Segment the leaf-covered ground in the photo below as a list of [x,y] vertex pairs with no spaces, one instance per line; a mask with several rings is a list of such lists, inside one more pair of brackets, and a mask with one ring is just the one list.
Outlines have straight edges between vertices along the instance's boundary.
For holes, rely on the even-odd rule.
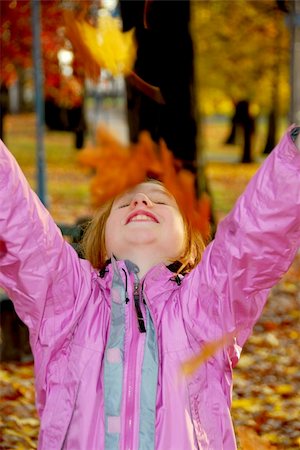
[[[234,372],[234,388],[232,414],[240,450],[287,449],[300,449],[300,354],[299,349],[300,327],[300,254],[298,254],[291,268],[278,285],[274,287],[262,316],[245,347],[240,361]],[[32,363],[1,363],[0,433],[0,448],[7,450],[28,450],[36,448],[39,424],[34,405],[34,391],[33,368]],[[46,133],[48,189],[49,207],[54,218],[59,222],[74,223],[77,218],[91,213],[88,190],[88,175],[81,172],[75,161],[76,153],[72,146],[72,137],[68,133]],[[218,220],[224,216],[260,164],[260,156],[256,154],[256,162],[248,165],[238,164],[239,152],[238,147],[226,148],[221,144],[224,134],[224,127],[210,125],[206,127],[207,143],[207,150],[205,155],[208,161],[206,172],[214,202],[215,213]],[[7,135],[7,144],[14,152],[26,175],[34,187],[34,116],[28,115],[13,117],[9,116],[6,121]]]

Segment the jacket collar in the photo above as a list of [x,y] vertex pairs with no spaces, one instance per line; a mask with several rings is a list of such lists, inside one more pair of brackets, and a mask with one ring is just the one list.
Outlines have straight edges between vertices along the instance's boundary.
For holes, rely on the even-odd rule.
[[[167,302],[172,298],[174,293],[180,288],[181,281],[183,277],[182,275],[176,277],[172,271],[170,270],[170,266],[160,263],[150,269],[147,273],[144,278],[140,280],[143,286],[143,291],[153,319],[156,327],[157,328],[160,321],[162,311],[165,307]],[[128,275],[138,269],[136,265],[129,261],[119,260],[112,258],[106,265],[104,269],[100,271],[98,280],[109,296],[114,279],[121,279],[127,292],[126,280],[128,280]],[[171,268],[175,268],[174,264]]]
[[[129,260],[118,260],[115,256],[111,256],[113,257],[107,260],[104,267],[100,270],[98,274],[100,278],[104,278],[111,270],[116,271],[120,271],[120,268],[126,268],[129,273],[133,273],[138,274],[139,270],[138,266]],[[180,261],[176,261],[171,264],[167,266],[161,262],[149,270],[145,276],[147,279],[149,273],[156,273],[158,272],[161,276],[161,271],[172,280],[177,282],[177,284],[181,284],[177,281],[182,279],[182,276],[174,276],[180,267],[181,265]],[[158,270],[154,269],[158,268]]]

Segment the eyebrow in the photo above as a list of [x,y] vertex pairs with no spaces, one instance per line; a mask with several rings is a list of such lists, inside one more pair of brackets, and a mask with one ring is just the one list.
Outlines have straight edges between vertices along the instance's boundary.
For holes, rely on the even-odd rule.
[[150,194],[155,193],[162,194],[170,198],[174,197],[166,190],[161,189],[157,188],[152,188],[154,189],[150,189],[149,192],[145,194],[147,195],[148,193]]
[[[161,194],[168,198],[172,199],[174,198],[171,193],[170,193],[166,190],[154,187],[149,190],[149,191],[143,193],[146,195],[157,194]],[[130,196],[135,194],[135,193],[134,189],[126,192],[125,192],[117,197],[116,198],[114,202],[115,203],[116,203],[121,200],[125,200],[130,197]]]

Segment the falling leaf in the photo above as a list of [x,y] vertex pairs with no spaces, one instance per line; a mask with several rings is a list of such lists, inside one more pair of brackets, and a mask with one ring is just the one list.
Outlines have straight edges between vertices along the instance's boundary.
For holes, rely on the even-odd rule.
[[183,363],[181,368],[184,375],[189,376],[193,374],[199,367],[201,365],[211,357],[219,350],[223,348],[229,344],[232,340],[235,335],[235,331],[234,333],[229,333],[223,336],[219,339],[206,343],[202,346],[201,351],[195,356],[187,361]]
[[75,49],[77,55],[84,63],[83,67],[89,77],[94,81],[98,81],[101,68],[108,69],[112,75],[129,74],[133,66],[136,55],[136,44],[134,38],[134,31],[133,29],[123,33],[120,28],[120,20],[109,15],[104,15],[99,17],[97,26],[93,26],[86,21],[82,15],[78,17],[72,10],[65,10],[64,16],[66,27],[66,32]]
[[210,199],[205,193],[198,199],[195,190],[195,177],[191,172],[180,167],[180,162],[175,159],[172,153],[162,140],[158,145],[151,139],[149,133],[142,132],[137,143],[126,146],[120,143],[108,132],[100,127],[97,133],[97,144],[93,147],[88,147],[79,153],[78,157],[80,164],[92,169],[91,191],[93,203],[98,206],[120,194],[139,183],[143,182],[148,177],[159,178],[175,198],[181,211],[195,229],[199,230],[205,240],[209,238],[210,228]]

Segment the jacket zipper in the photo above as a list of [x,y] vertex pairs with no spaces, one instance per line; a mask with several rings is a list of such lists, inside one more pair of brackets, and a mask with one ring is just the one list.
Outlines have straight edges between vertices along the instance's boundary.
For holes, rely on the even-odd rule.
[[140,305],[140,294],[139,290],[140,286],[139,282],[135,282],[134,285],[134,294],[133,292],[134,297],[134,301],[137,318],[139,331],[142,333],[145,333],[146,331],[145,324],[142,312]]
[[[133,294],[134,298],[134,307],[138,320],[138,328],[132,320],[131,322],[131,342],[129,347],[130,363],[128,367],[127,379],[126,406],[125,410],[126,414],[125,417],[124,450],[133,450],[133,434],[135,402],[136,371],[137,362],[141,347],[141,333],[146,331],[145,325],[139,302],[139,292],[140,286],[139,282],[135,282]],[[140,325],[145,330],[141,332]],[[131,314],[129,314],[132,318]]]

